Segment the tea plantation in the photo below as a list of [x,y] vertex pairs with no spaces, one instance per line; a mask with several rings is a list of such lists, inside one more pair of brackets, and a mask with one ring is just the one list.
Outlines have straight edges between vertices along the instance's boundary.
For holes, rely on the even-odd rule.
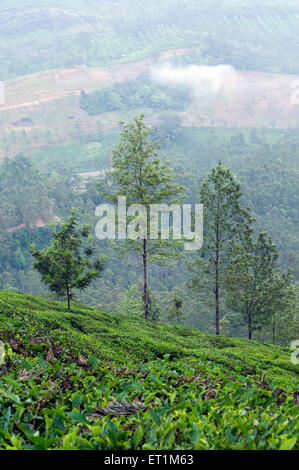
[[146,322],[140,317],[110,314],[85,306],[74,304],[71,313],[67,312],[65,304],[32,296],[0,291],[0,339],[4,344],[5,354],[0,367],[0,449],[46,449],[115,450],[144,449],[207,450],[230,449],[293,450],[297,448],[296,433],[298,429],[298,367],[291,362],[289,349],[253,341],[208,335],[183,326]]

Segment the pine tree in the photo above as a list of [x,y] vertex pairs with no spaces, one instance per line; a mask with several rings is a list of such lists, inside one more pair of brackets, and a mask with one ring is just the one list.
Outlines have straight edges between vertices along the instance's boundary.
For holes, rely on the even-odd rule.
[[[151,140],[153,130],[143,122],[144,114],[134,118],[133,124],[124,124],[120,139],[120,143],[113,152],[112,169],[106,177],[115,184],[115,190],[104,193],[108,200],[117,203],[119,196],[126,196],[127,205],[140,204],[145,208],[149,218],[150,204],[167,204],[178,203],[182,197],[183,188],[173,182],[171,171],[168,163],[163,164],[158,157],[158,152],[161,147],[161,142]],[[148,231],[133,239],[127,239],[123,241],[121,250],[122,254],[131,256],[133,252],[142,263],[143,269],[143,291],[144,313],[146,319],[150,319],[148,289],[148,263],[162,264],[178,255],[177,243],[163,239],[150,240]],[[139,213],[139,217],[143,215]]]
[[259,230],[255,241],[252,229],[247,227],[244,238],[243,243],[233,245],[231,252],[232,259],[226,272],[225,283],[228,295],[227,300],[227,305],[241,318],[241,322],[247,324],[248,334],[248,338],[252,339],[253,332],[261,329],[263,326],[272,325],[272,341],[276,342],[276,333],[277,315],[282,316],[288,312],[291,306],[292,300],[294,295],[289,276],[281,276],[277,273],[279,253],[271,239],[266,233]]
[[242,208],[240,203],[241,193],[240,185],[233,176],[230,169],[224,168],[220,162],[216,168],[212,169],[210,173],[200,186],[200,203],[203,204],[204,217],[203,226],[203,235],[204,239],[203,246],[198,258],[193,262],[189,264],[189,268],[193,276],[189,285],[195,291],[204,295],[204,300],[215,308],[215,325],[216,335],[220,334],[220,304],[224,297],[224,291],[223,287],[225,266],[229,263],[229,248],[232,242],[242,237],[242,233],[247,222],[251,220],[248,209]]
[[99,276],[104,267],[102,260],[92,261],[94,252],[88,226],[83,227],[81,230],[77,228],[77,218],[73,211],[66,223],[64,223],[59,231],[53,235],[53,240],[50,246],[44,251],[37,250],[34,245],[31,246],[32,254],[36,261],[32,264],[39,273],[43,281],[48,285],[50,290],[60,296],[66,296],[68,305],[68,310],[70,311],[71,300],[73,297],[73,289],[85,290],[92,281]]

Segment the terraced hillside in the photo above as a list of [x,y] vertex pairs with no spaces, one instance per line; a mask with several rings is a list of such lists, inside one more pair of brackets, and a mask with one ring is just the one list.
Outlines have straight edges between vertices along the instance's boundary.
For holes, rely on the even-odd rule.
[[[97,141],[100,130],[105,133],[118,129],[120,120],[127,120],[140,111],[137,106],[129,111],[121,108],[116,111],[103,111],[92,115],[80,108],[81,92],[90,93],[96,90],[106,89],[116,83],[130,83],[146,72],[150,75],[151,69],[165,59],[186,54],[184,49],[166,51],[155,57],[134,62],[104,67],[80,67],[71,69],[50,71],[5,82],[6,101],[0,108],[1,145],[0,150],[0,158],[15,156],[20,151],[29,153],[34,150],[49,148],[54,145],[77,141],[92,134]],[[296,104],[297,92],[295,85],[299,83],[299,75],[283,75],[258,72],[236,72],[231,80],[237,80],[237,85],[229,90],[210,99],[198,99],[194,90],[190,88],[190,106],[177,112],[183,126],[202,127],[261,127],[287,129],[299,127],[299,105]],[[148,108],[144,110],[152,123],[156,123],[161,111]]]
[[[183,55],[189,63],[213,66],[228,64],[238,71],[238,88],[233,81],[230,93],[221,93],[212,100],[197,100],[191,90],[192,104],[178,113],[182,126],[209,127],[258,127],[299,129],[298,81],[298,46],[299,7],[297,0],[285,0],[282,8],[279,0],[227,0],[222,2],[207,0],[166,0],[162,3],[156,0],[150,2],[130,0],[62,0],[32,0],[28,2],[16,0],[12,6],[10,1],[3,0],[0,7],[0,80],[4,80],[6,100],[0,107],[0,158],[13,156],[21,152],[28,154],[34,150],[47,149],[85,139],[98,140],[100,132],[109,132],[118,128],[119,121],[126,121],[139,112],[138,105],[131,113],[123,109],[113,112],[102,112],[92,117],[80,108],[80,93],[104,88],[118,82],[130,82],[162,60]],[[159,112],[142,108],[152,122],[157,123]]]
[[0,336],[6,351],[0,374],[0,448],[5,449],[250,449],[273,449],[290,450],[296,447],[296,434],[298,415],[297,367],[290,362],[290,351],[277,346],[209,335],[182,326],[148,323],[137,317],[110,314],[77,304],[69,314],[64,304],[31,296],[0,291]]
[[50,148],[54,144],[76,141],[85,136],[92,135],[97,136],[100,129],[105,132],[118,128],[119,121],[127,117],[127,112],[109,113],[105,112],[95,116],[90,116],[80,108],[80,98],[81,92],[90,92],[108,87],[117,82],[128,82],[134,80],[153,65],[158,63],[162,60],[184,54],[184,49],[176,49],[163,52],[157,56],[131,63],[120,64],[104,67],[79,67],[70,69],[56,70],[20,77],[4,83],[5,95],[5,103],[0,105],[0,134],[1,138],[0,153],[0,159],[6,156],[13,156],[21,151],[26,153],[34,149]]

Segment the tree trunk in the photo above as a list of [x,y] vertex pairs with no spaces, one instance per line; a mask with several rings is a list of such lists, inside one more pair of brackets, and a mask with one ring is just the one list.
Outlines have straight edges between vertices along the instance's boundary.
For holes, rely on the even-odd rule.
[[144,301],[144,309],[145,319],[149,321],[149,312],[148,297],[148,293],[147,274],[147,242],[145,238],[143,241],[143,260],[144,280],[144,293],[143,297]]
[[219,323],[219,279],[218,264],[216,267],[216,286],[215,291],[216,309],[216,335],[218,335],[220,334]]
[[273,343],[275,343],[276,331],[276,327],[275,316],[275,314],[273,318],[272,331],[272,339]]
[[70,311],[70,305],[71,297],[69,285],[67,282],[67,297],[68,307],[68,311]]
[[248,314],[248,339],[251,340],[252,338],[252,321],[251,314],[250,312],[246,313]]
[[215,271],[215,291],[216,317],[216,335],[220,335],[219,326],[219,229],[218,224],[217,222],[216,235],[216,250]]
[[218,189],[217,199],[217,203],[216,226],[216,238],[215,242],[216,242],[215,265],[215,315],[215,319],[216,335],[220,334],[219,322],[220,323],[219,300],[219,253],[220,249],[219,232],[219,222],[220,200],[220,196],[219,191]]

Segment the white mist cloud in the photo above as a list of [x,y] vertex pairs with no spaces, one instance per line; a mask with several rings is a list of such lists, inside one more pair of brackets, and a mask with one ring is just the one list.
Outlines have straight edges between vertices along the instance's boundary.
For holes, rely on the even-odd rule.
[[196,97],[200,98],[202,97],[211,98],[217,97],[219,94],[230,95],[234,93],[238,84],[239,78],[238,72],[231,65],[205,66],[192,65],[184,67],[175,67],[170,64],[165,64],[158,66],[154,66],[151,71],[152,80],[171,86],[183,85],[188,87],[194,92]]

